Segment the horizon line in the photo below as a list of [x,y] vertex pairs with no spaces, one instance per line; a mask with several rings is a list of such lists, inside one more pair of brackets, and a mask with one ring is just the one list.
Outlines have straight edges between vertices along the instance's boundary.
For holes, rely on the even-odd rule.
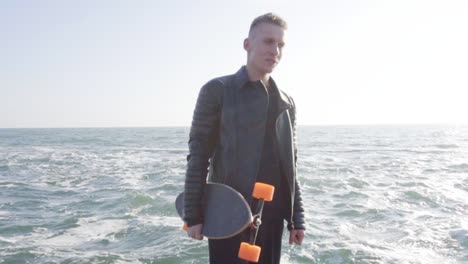
[[[56,126],[46,127],[48,126],[40,127],[0,127],[0,129],[112,129],[143,128],[189,128],[192,126],[188,125],[183,126],[181,125],[162,125],[158,126]],[[369,124],[364,123],[360,124],[301,124],[297,127],[341,127],[348,126],[352,127],[365,126],[468,126],[468,123],[391,123]]]

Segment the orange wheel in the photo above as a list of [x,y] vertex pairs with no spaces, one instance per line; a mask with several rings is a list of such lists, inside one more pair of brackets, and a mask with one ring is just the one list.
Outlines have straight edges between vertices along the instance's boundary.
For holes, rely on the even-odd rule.
[[259,182],[256,182],[254,188],[253,193],[253,197],[257,199],[263,199],[268,202],[273,200],[273,198],[275,187],[271,185]]
[[185,231],[189,230],[188,229],[188,228],[187,224],[184,224],[183,229]]
[[238,257],[241,259],[246,260],[252,262],[258,262],[260,256],[261,250],[261,248],[255,245],[251,245],[247,243],[243,242],[242,242],[239,249]]

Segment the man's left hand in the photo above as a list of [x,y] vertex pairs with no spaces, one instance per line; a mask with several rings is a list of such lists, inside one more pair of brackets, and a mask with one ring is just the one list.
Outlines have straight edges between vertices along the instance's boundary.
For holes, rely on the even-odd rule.
[[300,245],[301,245],[304,238],[305,232],[304,230],[300,229],[292,229],[291,231],[290,229],[290,233],[289,244],[293,245],[292,244],[294,243]]

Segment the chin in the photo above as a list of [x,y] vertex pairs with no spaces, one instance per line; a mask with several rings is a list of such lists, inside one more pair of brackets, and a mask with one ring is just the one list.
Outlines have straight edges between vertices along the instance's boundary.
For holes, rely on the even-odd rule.
[[268,74],[272,73],[276,65],[262,65],[259,67],[257,67],[258,71],[263,74]]

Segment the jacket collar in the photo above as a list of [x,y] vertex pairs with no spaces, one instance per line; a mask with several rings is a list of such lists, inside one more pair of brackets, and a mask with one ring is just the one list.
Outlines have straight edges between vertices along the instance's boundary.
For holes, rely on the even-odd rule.
[[273,78],[270,77],[271,87],[276,90],[277,94],[279,95],[278,97],[278,101],[279,111],[281,112],[285,110],[285,109],[289,109],[292,108],[292,105],[288,96],[282,91],[278,88]]
[[240,89],[245,86],[246,83],[249,82],[248,74],[247,71],[246,66],[243,66],[236,72],[234,80],[235,88],[239,90]]
[[[236,72],[234,80],[235,88],[238,90],[246,86],[247,82],[250,82],[245,64]],[[288,96],[278,88],[273,78],[271,77],[270,76],[270,81],[272,85],[272,88],[276,90],[279,95],[279,105],[278,105],[281,111],[285,109],[292,108],[292,105],[290,101]]]

